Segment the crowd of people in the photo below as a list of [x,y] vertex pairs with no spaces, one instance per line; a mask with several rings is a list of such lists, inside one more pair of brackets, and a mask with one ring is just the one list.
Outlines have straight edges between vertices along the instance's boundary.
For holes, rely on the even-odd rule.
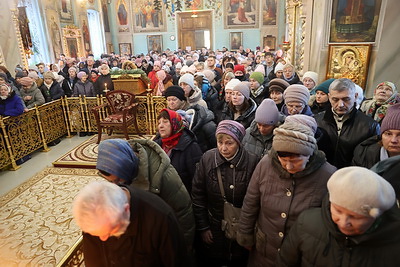
[[213,51],[204,48],[198,51],[169,51],[133,56],[104,55],[97,61],[91,56],[78,62],[70,58],[63,58],[56,64],[39,64],[27,70],[18,69],[14,78],[5,68],[0,68],[0,111],[2,116],[15,116],[34,106],[63,97],[101,95],[114,87],[109,71],[140,69],[148,75],[154,95],[165,97],[167,106],[157,117],[158,128],[155,140],[133,140],[111,139],[101,142],[98,149],[97,170],[108,182],[93,183],[82,189],[74,203],[74,217],[84,233],[84,253],[87,266],[245,266],[396,266],[400,260],[400,235],[393,234],[400,225],[400,212],[397,205],[400,187],[400,98],[395,84],[387,80],[378,84],[371,99],[365,99],[362,88],[347,78],[320,80],[318,73],[310,70],[299,76],[295,67],[284,59],[281,51],[272,52],[267,49],[254,51],[249,49],[232,52],[225,49]]

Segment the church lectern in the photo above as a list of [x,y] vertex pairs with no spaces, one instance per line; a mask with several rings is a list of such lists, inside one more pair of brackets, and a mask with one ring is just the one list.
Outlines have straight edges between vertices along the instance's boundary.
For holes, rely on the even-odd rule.
[[111,76],[113,81],[114,86],[114,90],[122,90],[130,92],[136,95],[145,95],[147,86],[145,81],[142,79],[140,74],[125,74],[121,75],[113,75]]

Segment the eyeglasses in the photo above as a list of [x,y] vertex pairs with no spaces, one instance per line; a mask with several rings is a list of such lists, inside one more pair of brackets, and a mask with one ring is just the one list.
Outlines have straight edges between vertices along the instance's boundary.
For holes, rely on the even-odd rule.
[[297,111],[302,109],[304,106],[303,104],[298,105],[292,104],[286,104],[287,108],[293,110],[297,110]]

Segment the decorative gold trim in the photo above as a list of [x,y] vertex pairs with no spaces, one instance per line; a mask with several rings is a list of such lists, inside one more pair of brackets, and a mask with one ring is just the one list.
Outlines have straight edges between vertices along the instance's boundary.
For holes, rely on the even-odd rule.
[[25,52],[22,39],[21,33],[19,28],[18,11],[17,9],[11,9],[12,19],[14,23],[14,30],[16,34],[17,38],[18,47],[20,52],[21,60],[22,58],[22,63],[27,70],[29,65],[28,63],[27,56],[27,55]]

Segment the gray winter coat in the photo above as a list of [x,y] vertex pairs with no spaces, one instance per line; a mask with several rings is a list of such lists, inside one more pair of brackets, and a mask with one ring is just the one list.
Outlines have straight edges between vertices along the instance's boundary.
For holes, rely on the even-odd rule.
[[255,170],[251,179],[243,204],[238,233],[237,240],[240,245],[247,247],[254,247],[250,253],[249,266],[274,266],[276,256],[285,236],[299,215],[302,211],[312,207],[320,207],[323,199],[327,191],[326,183],[331,175],[337,169],[326,161],[324,153],[316,150],[309,160],[304,170],[300,172],[293,174],[288,173],[280,164],[275,151],[272,148],[269,153],[260,161]]
[[[45,99],[43,95],[39,89],[38,88],[35,82],[34,82],[31,87],[27,90],[23,89],[20,91],[21,97],[24,101],[25,104],[28,109],[32,108],[36,105],[39,106],[45,103]],[[31,96],[33,97],[29,100],[25,101],[25,96]]]

